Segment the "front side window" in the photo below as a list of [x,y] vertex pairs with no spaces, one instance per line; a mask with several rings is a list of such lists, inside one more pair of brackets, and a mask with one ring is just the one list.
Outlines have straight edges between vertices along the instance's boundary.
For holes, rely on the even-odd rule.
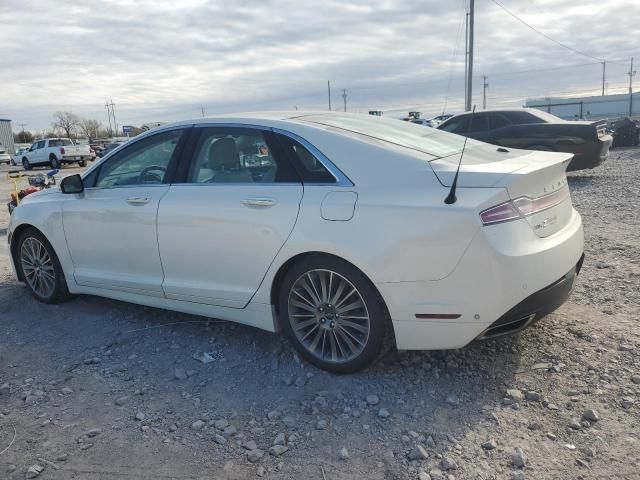
[[[468,131],[471,133],[485,132],[489,130],[489,124],[487,116],[482,114],[471,114],[471,125]],[[463,133],[465,132],[460,132]]]
[[45,145],[45,140],[42,140],[38,142],[36,148],[39,149],[43,148]]
[[287,160],[269,135],[260,130],[247,128],[210,127],[202,129],[194,154],[194,157],[186,183],[250,183],[299,182],[297,175]]
[[100,166],[95,186],[99,188],[109,188],[121,186],[157,184],[163,183],[167,169],[184,130],[174,130],[157,134],[134,143],[128,147],[117,153]]

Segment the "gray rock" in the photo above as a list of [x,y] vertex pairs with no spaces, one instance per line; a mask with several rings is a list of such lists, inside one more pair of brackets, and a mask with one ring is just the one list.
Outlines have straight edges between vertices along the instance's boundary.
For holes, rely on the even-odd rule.
[[89,430],[84,434],[84,435],[89,438],[95,437],[101,433],[102,433],[102,429],[100,428],[94,428]]
[[141,412],[137,412],[137,413],[134,418],[138,421],[143,421],[145,418],[145,414]]
[[302,377],[297,377],[295,381],[295,386],[300,387],[301,387],[305,386],[306,382],[306,378]]
[[191,426],[192,429],[195,430],[200,430],[205,426],[205,422],[201,420],[196,420],[198,421],[193,422]]
[[492,439],[485,442],[481,445],[483,449],[490,450],[497,448],[497,442],[494,440]]
[[540,401],[541,397],[541,396],[538,392],[532,391],[527,391],[525,395],[526,400],[531,401]]
[[228,438],[236,434],[237,433],[237,429],[235,426],[231,425],[229,425],[222,431],[223,435]]
[[296,422],[294,418],[291,416],[285,416],[282,420],[282,422],[285,426],[289,428],[293,428],[296,426]]
[[74,392],[70,387],[65,387],[61,389],[61,393],[64,395],[68,395]]
[[214,422],[214,427],[219,430],[223,430],[229,426],[229,422],[225,419],[220,419]]
[[599,415],[597,411],[593,409],[586,409],[583,413],[583,419],[587,420],[591,422],[596,422],[600,419]]
[[435,468],[431,470],[430,469],[429,474],[432,480],[444,480],[444,473],[439,469]]
[[378,417],[381,418],[388,418],[390,415],[389,411],[387,409],[383,408],[381,408],[378,412]]
[[348,448],[342,447],[339,452],[339,455],[342,460],[348,460],[350,457],[350,455],[347,449]]
[[250,450],[247,454],[247,458],[249,462],[254,463],[258,461],[264,456],[264,452],[262,450],[258,449],[253,449],[255,450]]
[[227,441],[225,437],[219,434],[215,434],[213,439],[215,443],[222,445],[227,443]]
[[448,395],[446,399],[446,403],[447,403],[454,406],[458,406],[460,403],[460,398],[453,394],[450,395]]
[[515,467],[522,468],[524,468],[526,464],[527,460],[527,456],[523,450],[517,446],[512,453],[511,459],[512,463]]
[[241,445],[247,450],[253,450],[257,449],[257,445],[255,441],[251,440],[245,442]]
[[328,424],[326,420],[322,419],[318,421],[316,425],[316,429],[321,430],[323,430],[327,428]]
[[576,430],[580,430],[582,427],[580,423],[577,419],[574,418],[570,420],[569,425],[568,423],[569,428]]
[[116,406],[124,406],[127,402],[129,398],[128,396],[120,396],[122,397],[118,397],[114,402]]
[[288,447],[287,447],[283,445],[273,445],[269,450],[269,452],[272,456],[279,457],[283,454],[288,450]]
[[270,411],[267,415],[267,418],[271,421],[275,421],[279,419],[280,417],[280,412],[277,410],[272,410],[274,411]]
[[633,345],[629,344],[620,344],[619,346],[619,350],[622,351],[633,351],[634,349]]
[[432,436],[430,434],[425,441],[426,446],[430,448],[434,448],[436,447],[436,443]]
[[257,469],[256,474],[258,477],[262,477],[266,474],[266,470],[264,467],[260,466]]
[[275,438],[273,444],[274,445],[283,445],[283,447],[286,443],[285,433],[279,433]]
[[9,395],[10,393],[10,385],[7,383],[2,383],[4,384],[0,385],[0,395]]
[[366,397],[366,400],[367,404],[372,405],[377,405],[379,402],[379,398],[377,395],[371,394]]
[[91,357],[93,358],[88,358],[83,361],[84,364],[87,365],[99,364],[101,363],[101,359],[98,357]]
[[408,459],[411,460],[417,461],[418,460],[424,460],[428,458],[428,453],[425,449],[425,448],[420,445],[415,445],[410,451],[408,454]]
[[7,472],[10,473],[14,472],[17,468],[17,466],[13,464],[9,464],[7,467]]
[[187,374],[185,370],[181,368],[176,368],[174,372],[175,379],[180,380],[185,380],[188,378]]
[[442,469],[446,471],[451,470],[457,470],[458,466],[454,459],[450,458],[452,457],[444,456],[441,462],[441,465]]
[[520,401],[524,399],[524,395],[523,394],[520,390],[516,389],[508,389],[506,392],[506,396],[511,399],[516,401]]
[[418,480],[432,480],[432,477],[427,473],[423,471],[421,471],[418,475]]
[[638,374],[636,374],[631,377],[631,379],[632,383],[636,384],[640,384],[640,375]]
[[38,477],[44,470],[44,467],[40,465],[36,464],[34,464],[29,467],[25,475],[25,478],[30,479]]
[[513,480],[525,480],[525,477],[524,472],[520,471],[515,471],[517,472],[513,472],[511,478]]

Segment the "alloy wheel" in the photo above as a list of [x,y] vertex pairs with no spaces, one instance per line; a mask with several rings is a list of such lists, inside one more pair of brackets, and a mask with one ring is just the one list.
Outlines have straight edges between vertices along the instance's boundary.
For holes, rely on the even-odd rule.
[[306,272],[293,283],[288,295],[288,314],[294,334],[307,351],[320,360],[336,363],[348,362],[362,353],[368,342],[371,325],[368,309],[361,293],[348,279],[334,271],[323,269],[314,269]]
[[48,298],[52,296],[54,292],[56,284],[55,279],[55,271],[52,259],[46,247],[37,239],[33,237],[28,237],[23,242],[21,248],[20,260],[25,280],[36,294],[43,298]]

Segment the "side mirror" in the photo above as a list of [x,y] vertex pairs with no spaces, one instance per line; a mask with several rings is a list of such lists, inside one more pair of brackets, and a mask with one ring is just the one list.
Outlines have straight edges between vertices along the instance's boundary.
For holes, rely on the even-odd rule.
[[66,177],[61,181],[60,186],[61,191],[65,194],[75,194],[83,192],[84,188],[81,176],[78,174]]

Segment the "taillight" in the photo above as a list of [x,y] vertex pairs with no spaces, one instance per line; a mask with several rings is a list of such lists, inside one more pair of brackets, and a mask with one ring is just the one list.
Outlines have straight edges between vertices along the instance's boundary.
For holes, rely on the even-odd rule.
[[64,147],[60,147],[60,152],[61,154],[65,154],[65,150]]
[[489,225],[514,220],[538,213],[542,211],[553,207],[565,201],[569,196],[569,190],[567,184],[560,189],[549,194],[534,198],[523,196],[507,202],[491,207],[480,212],[480,217],[483,225]]

